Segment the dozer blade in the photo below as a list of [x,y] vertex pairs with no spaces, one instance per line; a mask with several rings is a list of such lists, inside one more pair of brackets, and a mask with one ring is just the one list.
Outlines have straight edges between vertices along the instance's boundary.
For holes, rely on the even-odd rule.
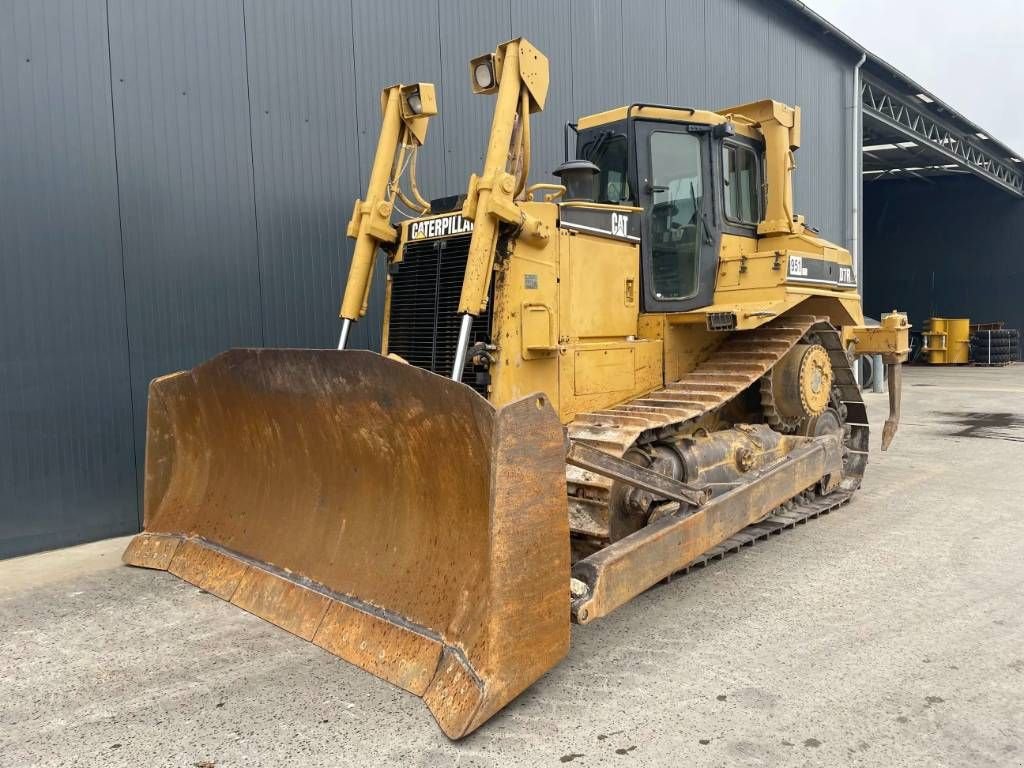
[[569,553],[563,433],[556,414],[541,394],[496,409],[468,387],[370,352],[234,349],[188,371],[157,379],[150,385],[143,532],[130,543],[122,558],[129,564],[168,571],[422,698],[445,733],[455,740],[475,729],[566,655],[569,642]]

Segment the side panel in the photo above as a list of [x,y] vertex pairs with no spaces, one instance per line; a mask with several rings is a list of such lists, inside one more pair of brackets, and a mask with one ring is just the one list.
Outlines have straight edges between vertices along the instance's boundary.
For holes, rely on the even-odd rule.
[[559,416],[563,422],[570,422],[580,413],[599,410],[624,402],[658,387],[663,383],[662,341],[657,339],[645,339],[634,341],[583,343],[567,347],[560,357],[560,399]]
[[630,336],[636,333],[639,299],[639,247],[605,238],[575,233],[561,239],[568,249],[567,258],[563,258],[563,267],[567,267],[562,284],[562,299],[560,336],[570,339],[580,339]]
[[[498,347],[496,364],[491,368],[492,383],[491,402],[500,406],[528,392],[543,391],[556,403],[561,421],[568,422],[579,412],[607,407],[659,386],[663,382],[662,338],[638,338],[638,293],[627,282],[637,278],[638,248],[631,243],[554,227],[557,207],[549,204],[530,204],[530,212],[550,222],[555,235],[547,245],[531,245],[524,241],[518,242],[512,256],[496,275],[493,342]],[[551,349],[524,349],[524,328],[538,330],[530,315],[542,308],[558,322]]]
[[[559,271],[559,254],[565,246],[565,237],[560,237],[555,223],[556,205],[526,204],[528,212],[547,223],[554,234],[546,244],[533,244],[523,241],[517,243],[512,256],[495,275],[492,343],[497,346],[496,360],[491,369],[491,403],[499,407],[533,392],[545,392],[556,409],[559,400],[558,350],[524,349],[524,320],[527,328],[533,325],[527,314],[532,307],[549,311],[554,321],[558,321]],[[557,344],[558,332],[556,325],[551,342]]]
[[591,349],[576,349],[572,350],[573,368],[573,394],[579,398],[611,392],[632,391],[636,385],[636,355],[632,345],[617,345]]
[[646,337],[638,331],[639,304],[639,247],[628,242],[562,229],[560,233],[560,299],[559,414],[564,423],[572,420],[578,413],[608,407],[659,386],[663,382],[662,342],[660,337]]
[[665,384],[677,381],[708,357],[728,338],[728,334],[710,331],[702,324],[697,323],[683,324],[670,324],[665,314],[646,314],[639,317],[639,337],[647,339],[662,340],[664,352],[664,380]]

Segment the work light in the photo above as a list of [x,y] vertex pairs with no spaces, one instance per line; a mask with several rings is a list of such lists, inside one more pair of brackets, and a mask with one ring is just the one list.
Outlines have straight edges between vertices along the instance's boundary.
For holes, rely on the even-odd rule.
[[476,65],[474,72],[474,76],[477,87],[483,89],[490,88],[493,84],[494,74],[491,67],[490,62],[482,62]]
[[433,84],[421,82],[402,86],[400,91],[401,97],[401,109],[403,120],[408,120],[416,118],[432,116],[437,114],[436,96]]
[[408,94],[406,101],[407,105],[411,113],[418,115],[422,112],[422,105],[419,90],[417,89]]
[[493,92],[498,87],[498,79],[494,53],[490,53],[471,60],[470,67],[473,93],[478,94],[485,94]]

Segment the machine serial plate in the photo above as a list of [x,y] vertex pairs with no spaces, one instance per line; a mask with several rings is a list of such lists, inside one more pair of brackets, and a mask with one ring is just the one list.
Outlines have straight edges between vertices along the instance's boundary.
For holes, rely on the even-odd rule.
[[845,288],[856,288],[856,281],[851,266],[841,265],[829,260],[798,254],[790,254],[788,258],[787,281],[834,286]]

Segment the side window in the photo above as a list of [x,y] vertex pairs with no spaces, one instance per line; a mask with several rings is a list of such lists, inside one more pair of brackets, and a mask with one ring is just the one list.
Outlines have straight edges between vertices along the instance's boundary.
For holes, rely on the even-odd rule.
[[723,161],[724,201],[725,217],[734,224],[755,225],[761,221],[760,191],[758,161],[756,153],[748,147],[734,144],[725,144],[723,148]]
[[692,297],[697,291],[700,248],[703,233],[702,212],[703,193],[701,151],[701,140],[692,134],[656,131],[650,135],[651,187],[651,201],[648,209],[650,237],[650,280],[655,298],[659,300],[677,300]]
[[600,169],[598,184],[598,202],[614,204],[618,204],[631,201],[632,197],[627,178],[627,169],[628,165],[627,154],[628,145],[624,135],[619,134],[609,137],[591,159]]
[[629,162],[628,157],[628,145],[624,122],[621,129],[589,129],[579,134],[578,157],[595,163],[600,170],[597,182],[597,202],[615,204],[634,202],[634,193],[628,181]]

